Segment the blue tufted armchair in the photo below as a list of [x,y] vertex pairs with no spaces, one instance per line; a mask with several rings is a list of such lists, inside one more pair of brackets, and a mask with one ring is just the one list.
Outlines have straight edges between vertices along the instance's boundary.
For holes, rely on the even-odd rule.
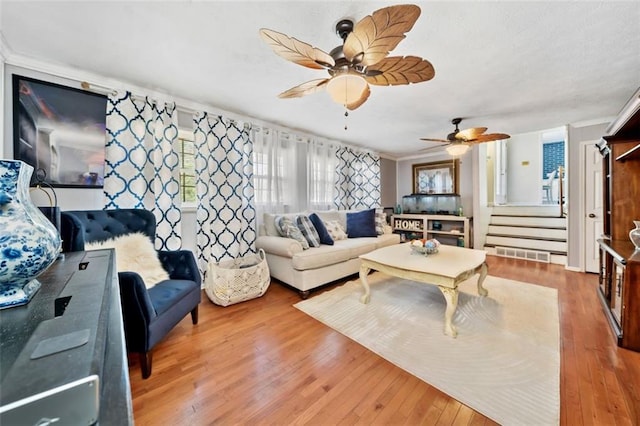
[[[152,374],[152,348],[190,312],[194,326],[198,321],[198,308],[201,298],[201,278],[193,252],[186,250],[158,251],[159,260],[171,279],[163,281],[148,290],[139,274],[132,272],[122,272],[118,273],[126,342],[128,352],[138,353],[142,371],[142,377],[146,379]],[[115,237],[137,232],[147,235],[154,242],[156,223],[153,213],[147,210],[135,209],[118,209],[112,210],[65,211],[61,215],[61,232],[64,252],[84,250],[84,243],[102,241]]]

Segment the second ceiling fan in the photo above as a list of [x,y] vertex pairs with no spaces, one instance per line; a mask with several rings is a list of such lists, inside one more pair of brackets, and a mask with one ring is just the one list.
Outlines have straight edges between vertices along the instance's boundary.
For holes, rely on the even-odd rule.
[[336,26],[336,31],[343,40],[343,44],[336,47],[329,53],[281,33],[266,28],[260,29],[260,35],[276,54],[289,61],[309,68],[326,70],[331,77],[312,80],[301,84],[281,93],[279,98],[291,98],[300,97],[326,89],[334,101],[351,110],[358,108],[367,100],[370,94],[369,84],[385,86],[390,85],[403,85],[430,80],[436,75],[432,64],[427,60],[414,56],[386,57],[405,37],[405,33],[410,31],[420,14],[420,8],[415,5],[397,5],[380,9],[365,17],[354,25],[353,21],[346,19],[339,21]]
[[450,155],[463,155],[469,148],[475,144],[500,140],[509,139],[510,135],[502,133],[497,133],[485,134],[487,127],[478,127],[461,130],[457,127],[461,122],[463,118],[455,118],[450,122],[455,125],[454,131],[448,134],[446,139],[430,138],[421,138],[420,140],[432,142],[439,142],[446,144],[442,145],[433,146],[420,151],[425,151],[437,149],[444,147]]

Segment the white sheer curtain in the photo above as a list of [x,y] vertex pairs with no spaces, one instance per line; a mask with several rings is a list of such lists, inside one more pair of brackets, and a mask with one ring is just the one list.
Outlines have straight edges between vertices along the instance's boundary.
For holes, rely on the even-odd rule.
[[327,210],[333,208],[334,200],[337,193],[335,184],[338,161],[336,154],[338,149],[338,145],[331,142],[312,139],[308,141],[307,158],[307,189],[309,209],[314,210]]
[[284,132],[274,129],[264,127],[262,128],[252,128],[251,133],[251,138],[253,142],[253,153],[254,171],[253,176],[257,222],[262,223],[263,213],[282,213],[299,211],[302,207],[297,196],[297,175],[298,171],[297,162],[297,143],[294,137]]

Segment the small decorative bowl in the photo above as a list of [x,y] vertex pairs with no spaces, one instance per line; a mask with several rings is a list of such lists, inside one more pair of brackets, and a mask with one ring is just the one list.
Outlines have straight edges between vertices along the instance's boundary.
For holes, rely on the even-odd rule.
[[422,255],[426,256],[432,254],[434,254],[438,252],[438,248],[436,247],[430,248],[413,245],[409,246],[411,247],[413,253]]

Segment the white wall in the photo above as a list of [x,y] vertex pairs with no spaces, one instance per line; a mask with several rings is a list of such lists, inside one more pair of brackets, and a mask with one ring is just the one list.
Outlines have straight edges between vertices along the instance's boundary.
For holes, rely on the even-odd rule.
[[396,182],[397,175],[397,164],[395,160],[384,158],[380,158],[380,177],[381,185],[380,189],[381,195],[381,207],[394,207],[397,203],[397,180]]
[[[6,48],[4,42],[3,36],[0,30],[0,137],[4,137],[5,133],[5,98],[6,100],[5,91],[5,50]],[[4,143],[0,143],[0,158],[6,158],[4,152]],[[1,1],[0,4],[0,18],[2,11]]]
[[[412,173],[414,164],[426,163],[440,161],[452,160],[452,157],[445,152],[434,154],[397,161],[397,195],[396,204],[401,203],[402,197],[413,193],[412,182]],[[460,157],[459,184],[459,192],[464,214],[470,216],[473,209],[473,182],[472,159],[472,150]]]

